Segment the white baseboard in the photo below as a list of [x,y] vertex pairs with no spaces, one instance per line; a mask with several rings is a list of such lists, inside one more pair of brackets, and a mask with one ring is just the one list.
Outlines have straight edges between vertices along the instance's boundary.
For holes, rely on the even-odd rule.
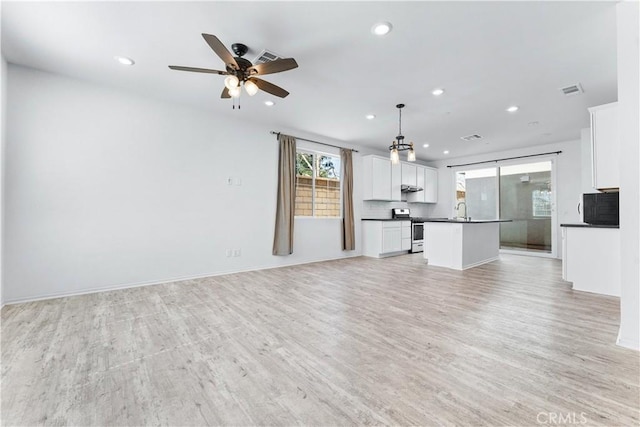
[[499,256],[497,256],[491,258],[476,262],[476,263],[469,264],[462,267],[462,270],[464,270],[479,266],[485,264],[499,260]]
[[363,256],[359,253],[337,258],[331,258],[307,260],[299,260],[295,262],[245,269],[215,272],[192,276],[186,276],[164,279],[157,281],[151,281],[123,284],[112,285],[67,292],[61,292],[9,299],[5,301],[2,306],[18,304],[60,298],[76,296],[95,293],[134,288],[138,287],[158,285],[160,284],[184,281],[239,273],[287,267],[298,265],[307,264],[353,258]]
[[616,344],[619,346],[630,349],[638,351],[640,351],[640,340],[628,340],[621,338],[619,330],[617,341],[616,339]]

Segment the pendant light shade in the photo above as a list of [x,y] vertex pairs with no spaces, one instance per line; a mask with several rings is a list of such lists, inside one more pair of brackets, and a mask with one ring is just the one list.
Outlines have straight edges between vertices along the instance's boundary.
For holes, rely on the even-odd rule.
[[[390,159],[393,165],[394,164],[398,164],[399,162],[399,153],[397,148],[392,148],[390,152]],[[392,145],[394,147],[396,147],[396,142],[394,141]]]
[[413,147],[413,143],[410,143],[411,148],[410,149],[408,152],[407,156],[407,160],[411,162],[412,162],[416,161],[416,157],[415,152]]
[[402,109],[406,105],[402,104],[395,105],[399,112],[399,132],[397,137],[396,135],[396,140],[392,142],[392,146],[389,146],[391,163],[395,164],[399,163],[399,151],[408,151],[407,157],[407,161],[412,162],[416,161],[416,157],[413,145],[413,142],[409,143],[404,143],[404,137],[401,131],[401,121]]

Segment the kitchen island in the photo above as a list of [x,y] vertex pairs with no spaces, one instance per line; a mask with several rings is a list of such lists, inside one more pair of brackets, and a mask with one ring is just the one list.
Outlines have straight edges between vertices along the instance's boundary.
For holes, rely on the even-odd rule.
[[449,268],[459,270],[463,270],[496,260],[499,256],[500,238],[500,222],[508,222],[512,220],[472,220],[450,219],[435,219],[424,222],[424,257],[430,265]]

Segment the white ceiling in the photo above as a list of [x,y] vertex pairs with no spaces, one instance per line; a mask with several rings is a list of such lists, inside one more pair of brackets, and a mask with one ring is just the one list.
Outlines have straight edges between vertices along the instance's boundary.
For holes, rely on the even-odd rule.
[[[290,128],[381,149],[389,145],[398,131],[396,103],[404,103],[402,134],[417,144],[419,160],[442,159],[445,148],[454,157],[579,138],[579,129],[589,125],[587,107],[613,101],[617,99],[615,2],[177,2],[2,2],[2,53],[10,63],[20,64],[200,108],[216,114],[269,124],[273,129]],[[223,76],[172,71],[167,64],[223,69],[222,62],[205,43],[200,33],[216,34],[229,48],[234,41],[248,45],[250,61],[264,48],[297,60],[300,68],[264,78],[292,92],[286,99],[275,98],[276,106],[267,108],[262,101],[273,98],[262,92],[252,98],[242,95],[242,110],[232,110],[231,101],[218,98],[223,87]],[[370,31],[374,22],[391,21],[394,31],[383,37],[375,37]],[[586,93],[565,98],[558,88],[580,82]],[[137,62],[132,68],[114,62],[114,55],[130,56]],[[480,142],[464,142],[459,137],[476,133],[484,136]],[[435,87],[445,88],[446,94],[437,98],[430,94]],[[504,109],[515,103],[521,109],[510,115]],[[369,112],[378,116],[372,122],[364,118]]]

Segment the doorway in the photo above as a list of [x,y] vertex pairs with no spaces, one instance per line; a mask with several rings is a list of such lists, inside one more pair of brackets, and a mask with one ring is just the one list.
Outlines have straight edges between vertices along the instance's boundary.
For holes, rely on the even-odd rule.
[[528,163],[506,164],[488,168],[463,170],[456,171],[456,214],[474,219],[509,219],[513,222],[500,223],[500,250],[507,252],[546,256],[555,256],[555,207],[553,160],[547,160]]

